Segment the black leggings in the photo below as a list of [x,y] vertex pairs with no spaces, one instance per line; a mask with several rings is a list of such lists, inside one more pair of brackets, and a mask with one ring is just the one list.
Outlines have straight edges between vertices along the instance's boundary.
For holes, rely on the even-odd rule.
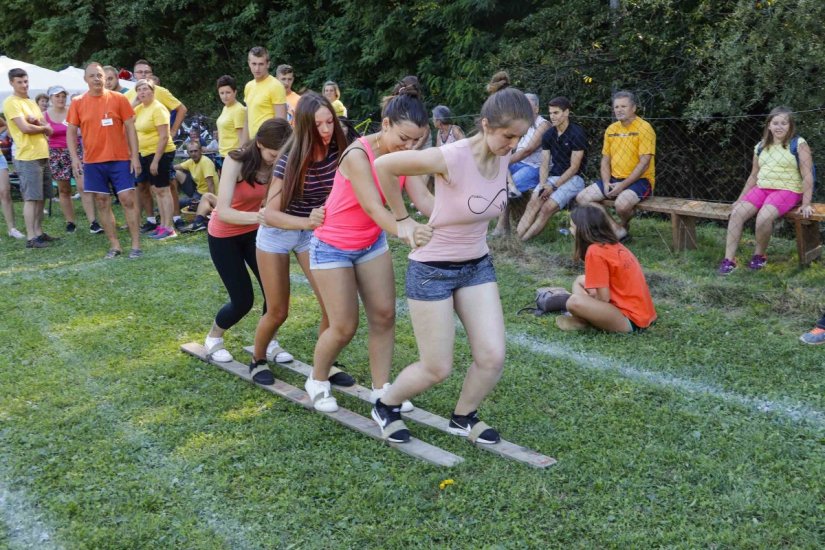
[[257,280],[261,284],[256,258],[256,231],[251,231],[238,236],[222,238],[208,235],[208,241],[210,253],[213,263],[229,294],[230,301],[221,308],[215,318],[215,322],[218,327],[225,330],[230,328],[240,321],[252,308],[254,300],[254,293],[252,283],[247,267],[251,269]]

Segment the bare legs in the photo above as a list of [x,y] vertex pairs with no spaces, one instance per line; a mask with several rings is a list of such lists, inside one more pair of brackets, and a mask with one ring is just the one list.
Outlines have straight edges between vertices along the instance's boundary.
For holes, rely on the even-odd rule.
[[421,393],[449,376],[453,365],[455,330],[453,311],[457,312],[469,339],[473,360],[469,368],[454,412],[458,415],[465,415],[476,410],[481,402],[491,391],[499,379],[503,370],[505,347],[503,314],[497,284],[487,283],[455,290],[452,298],[438,301],[428,301],[408,300],[413,327],[418,345],[420,359],[402,371],[381,400],[388,405],[396,405]]
[[70,180],[57,180],[60,207],[67,225],[69,223],[75,224],[75,218],[72,200],[72,189]]
[[354,337],[358,324],[358,294],[362,298],[368,322],[368,349],[373,388],[380,388],[389,381],[394,346],[395,326],[395,294],[394,277],[390,255],[388,252],[372,260],[349,268],[324,269],[312,271],[329,317],[329,328],[320,335],[315,347],[313,380],[327,380],[331,366],[341,351]]
[[0,205],[7,226],[7,230],[10,234],[15,229],[15,225],[13,205],[11,197],[9,176],[7,168],[0,170]]
[[576,319],[607,332],[629,333],[631,329],[628,320],[618,308],[608,302],[600,301],[584,287],[584,276],[580,275],[574,280],[571,297],[567,301],[566,308]]

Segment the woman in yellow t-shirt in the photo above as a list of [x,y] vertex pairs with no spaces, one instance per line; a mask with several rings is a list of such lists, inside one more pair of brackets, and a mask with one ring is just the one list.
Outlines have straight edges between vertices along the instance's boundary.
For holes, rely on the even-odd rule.
[[246,118],[246,108],[241,102],[237,101],[237,85],[235,79],[229,75],[224,75],[217,79],[217,91],[224,106],[221,113],[216,122],[218,133],[219,153],[222,158],[228,157],[229,150],[238,149],[242,146],[241,139]]
[[150,182],[160,210],[161,223],[148,237],[159,240],[163,240],[177,236],[172,222],[173,204],[169,176],[175,153],[175,147],[170,135],[170,113],[159,101],[155,100],[155,86],[153,82],[144,79],[137,82],[135,89],[139,103],[135,108],[135,126],[138,137],[138,145],[142,169],[141,180]]
[[801,203],[798,213],[807,218],[812,215],[813,165],[810,147],[804,139],[797,135],[792,111],[786,107],[776,107],[768,115],[762,139],[754,148],[751,173],[731,212],[727,232],[725,256],[719,266],[718,273],[724,275],[731,273],[737,266],[735,257],[745,222],[756,215],[755,237],[756,243],[754,253],[747,267],[752,270],[762,269],[768,262],[765,254],[773,228],[773,222]]
[[347,109],[340,100],[340,89],[336,82],[332,81],[328,81],[324,83],[323,94],[330,102],[335,112],[336,116],[341,117],[348,118]]

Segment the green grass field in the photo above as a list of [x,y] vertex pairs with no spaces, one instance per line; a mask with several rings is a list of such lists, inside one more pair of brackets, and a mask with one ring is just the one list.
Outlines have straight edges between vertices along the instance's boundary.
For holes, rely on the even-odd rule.
[[[505,375],[480,412],[508,439],[557,458],[557,466],[539,471],[483,452],[452,436],[411,424],[413,434],[466,458],[462,465],[443,470],[415,460],[179,352],[180,343],[201,340],[226,295],[210,260],[203,232],[164,243],[145,242],[143,260],[102,260],[107,248],[103,235],[63,235],[60,212],[47,222],[47,231],[64,238],[49,250],[25,250],[21,242],[0,238],[0,341],[0,547],[23,548],[650,548],[821,548],[825,543],[825,349],[801,345],[796,339],[822,313],[825,266],[798,269],[792,240],[777,238],[771,243],[769,267],[757,274],[741,269],[725,279],[715,276],[725,230],[712,224],[699,227],[699,250],[682,255],[669,252],[670,223],[650,218],[636,220],[632,248],[645,267],[660,317],[652,331],[632,336],[558,332],[551,316],[515,315],[544,283],[569,285],[578,269],[570,259],[570,239],[551,227],[527,247],[508,239],[493,242],[507,324],[508,356]],[[281,344],[303,361],[310,362],[319,316],[313,295],[295,268],[291,314],[280,335]],[[443,416],[451,412],[469,359],[466,339],[458,338],[454,377],[415,400],[417,405]],[[340,358],[361,383],[369,383],[364,328]],[[415,360],[415,344],[405,308],[399,310],[395,369]],[[242,361],[242,347],[251,343],[260,299],[253,313],[227,334],[227,347]],[[339,395],[341,405],[368,416],[366,404]],[[406,251],[394,244],[396,274],[403,277]],[[280,368],[275,375],[299,387],[304,381]],[[746,260],[753,247],[746,240],[739,257]]]

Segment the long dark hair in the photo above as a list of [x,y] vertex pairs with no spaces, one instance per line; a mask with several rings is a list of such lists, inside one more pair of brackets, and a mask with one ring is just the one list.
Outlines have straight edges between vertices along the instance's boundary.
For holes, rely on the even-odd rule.
[[[242,148],[231,150],[228,154],[230,158],[241,163],[240,173],[242,180],[254,185],[261,182],[256,182],[256,174],[263,164],[263,159],[258,144],[268,149],[281,150],[292,134],[292,128],[285,119],[276,118],[267,120],[261,125],[254,139],[249,141]],[[268,184],[268,180],[262,184]]]
[[284,175],[284,181],[281,206],[284,211],[293,199],[303,197],[304,182],[309,166],[317,154],[325,152],[322,139],[316,127],[315,114],[320,108],[327,107],[333,118],[333,135],[329,147],[335,147],[339,161],[341,155],[348,145],[337,116],[330,102],[323,96],[315,92],[308,92],[301,97],[295,109],[294,122],[294,132],[286,147],[287,160]]
[[606,244],[618,243],[619,241],[607,218],[607,214],[599,207],[592,205],[580,205],[571,212],[570,218],[575,227],[574,259],[584,261],[587,250],[590,245],[595,243]]
[[420,128],[428,125],[428,115],[421,98],[422,92],[418,77],[409,74],[398,82],[390,95],[383,98],[382,103],[382,119],[387,118],[394,125],[406,121],[411,122]]

